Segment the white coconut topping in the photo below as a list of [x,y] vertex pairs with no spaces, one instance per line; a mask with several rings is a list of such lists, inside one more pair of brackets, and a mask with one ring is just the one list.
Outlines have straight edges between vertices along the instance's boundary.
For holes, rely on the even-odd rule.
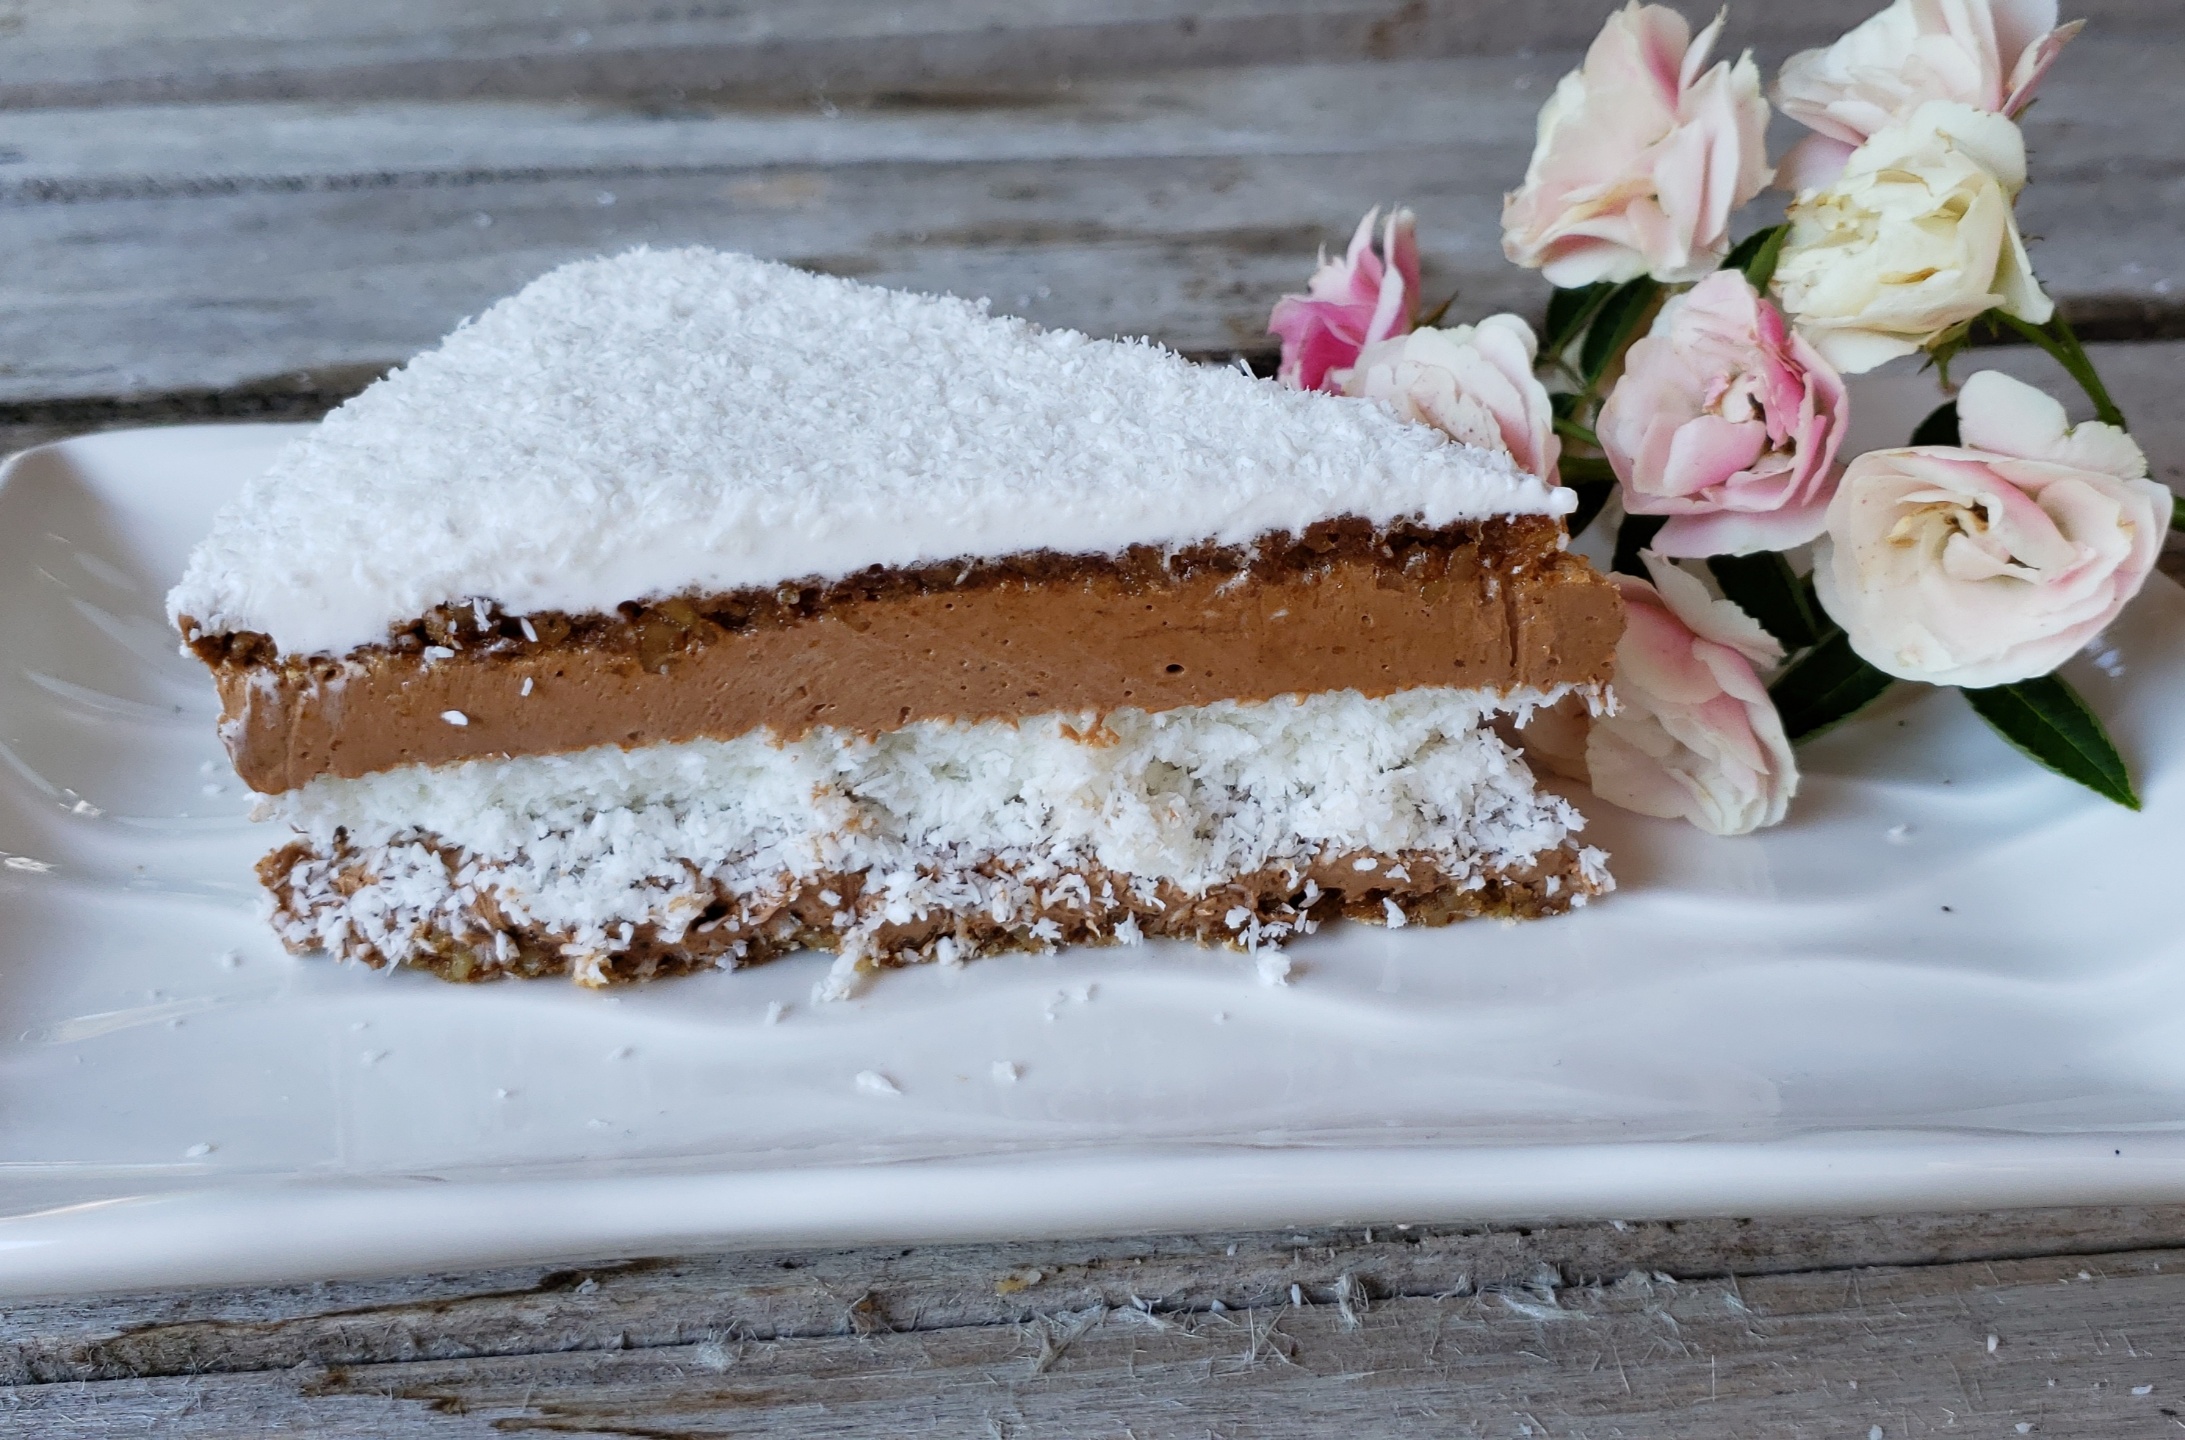
[[876,288],[740,256],[689,248],[580,262],[543,276],[332,414],[222,510],[168,602],[171,617],[192,616],[207,633],[264,632],[287,654],[344,653],[441,604],[491,600],[508,612],[607,612],[622,602],[1024,551],[1103,555],[1132,545],[1235,544],[1342,515],[1439,525],[1512,513],[1563,513],[1573,497],[1520,472],[1504,457],[1455,444],[1368,401],[1296,392],[1140,343],[1105,341],[986,315],[979,304]]
[[[355,779],[320,778],[268,804],[325,856],[338,841],[372,856],[377,882],[346,896],[306,895],[316,933],[286,937],[336,948],[353,931],[398,963],[435,929],[462,932],[482,890],[507,917],[564,935],[576,955],[610,956],[629,945],[636,926],[654,924],[673,942],[713,900],[716,882],[739,894],[840,872],[865,875],[863,907],[843,949],[854,960],[859,933],[945,911],[990,914],[1003,923],[1041,911],[1040,883],[1084,885],[1071,871],[1093,865],[1143,882],[1170,881],[1195,895],[1241,875],[1358,850],[1425,853],[1458,882],[1475,884],[1565,845],[1584,821],[1562,798],[1538,792],[1523,760],[1483,724],[1497,710],[1523,713],[1555,696],[1431,688],[1371,701],[1351,692],[1104,717],[1049,715],[1012,723],[921,722],[869,740],[821,730],[788,745],[761,736],[402,769]],[[1599,851],[1582,851],[1580,863],[1593,889],[1608,886]],[[323,866],[302,865],[296,879],[305,891],[332,884]],[[452,865],[435,846],[462,852]]]

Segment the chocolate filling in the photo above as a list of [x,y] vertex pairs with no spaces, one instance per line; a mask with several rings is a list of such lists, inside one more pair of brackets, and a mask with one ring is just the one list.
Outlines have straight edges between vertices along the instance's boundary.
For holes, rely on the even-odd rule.
[[486,599],[445,606],[344,657],[282,656],[263,634],[204,636],[185,618],[192,648],[214,671],[223,701],[223,732],[240,776],[256,790],[275,794],[321,775],[353,777],[402,765],[735,737],[763,727],[787,739],[820,725],[876,734],[918,720],[985,720],[1051,712],[1154,710],[1349,688],[1373,697],[1426,685],[1504,690],[1606,681],[1622,614],[1616,593],[1583,561],[1564,552],[1558,520],[1523,516],[1437,528],[1335,520],[1243,547],[1137,548],[1109,558],[1036,553],[621,606],[614,615],[506,614]]

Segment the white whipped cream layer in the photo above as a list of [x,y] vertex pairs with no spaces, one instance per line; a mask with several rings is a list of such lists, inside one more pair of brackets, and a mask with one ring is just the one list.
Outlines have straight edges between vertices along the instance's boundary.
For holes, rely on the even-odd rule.
[[[901,923],[932,908],[1014,910],[1037,902],[1010,889],[1089,864],[1198,893],[1236,876],[1352,851],[1429,853],[1446,875],[1478,880],[1564,846],[1585,822],[1565,800],[1539,791],[1525,763],[1486,723],[1497,713],[1524,713],[1561,695],[1430,688],[1370,700],[1351,691],[1164,711],[1042,716],[1017,722],[923,722],[870,739],[821,730],[786,745],[765,736],[409,768],[353,779],[321,778],[265,804],[325,855],[341,837],[371,857],[376,882],[340,900],[340,920],[399,962],[436,923],[459,930],[480,889],[506,914],[566,934],[578,952],[605,958],[629,943],[632,926],[654,924],[674,940],[708,905],[717,881],[740,893],[846,871],[865,875],[865,894],[883,897],[870,924]],[[1583,873],[1597,889],[1609,884],[1600,852],[1581,851]],[[997,857],[1019,878],[994,882],[974,872]]]
[[1297,392],[1141,343],[1099,340],[989,315],[969,301],[886,290],[734,254],[684,248],[564,265],[501,302],[327,417],[219,513],[168,604],[212,633],[263,632],[286,654],[344,653],[439,605],[485,598],[512,612],[606,613],[622,602],[1026,551],[1108,555],[1133,545],[1238,544],[1342,515],[1440,525],[1506,514],[1564,514],[1574,498],[1516,469],[1506,457],[1449,442],[1373,402]]

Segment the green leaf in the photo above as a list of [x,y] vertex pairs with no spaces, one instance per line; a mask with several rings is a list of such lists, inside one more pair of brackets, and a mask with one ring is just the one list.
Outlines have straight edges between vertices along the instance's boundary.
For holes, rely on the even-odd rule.
[[1790,229],[1789,224],[1779,224],[1759,231],[1747,237],[1731,250],[1719,268],[1742,270],[1755,290],[1765,294],[1771,281]]
[[1553,419],[1553,428],[1560,437],[1591,447],[1599,448],[1600,443],[1594,431],[1573,419],[1558,416]]
[[1733,246],[1717,268],[1722,270],[1743,269],[1753,261],[1762,247],[1767,244],[1771,236],[1771,227],[1750,234]]
[[2171,525],[2173,529],[2185,530],[2185,496],[2173,495],[2173,508]]
[[1831,628],[1829,634],[1785,669],[1769,688],[1789,739],[1798,741],[1810,738],[1843,721],[1881,696],[1894,682],[1894,678],[1868,664],[1853,651],[1843,631]]
[[2142,808],[2124,761],[2098,719],[2068,683],[2055,674],[1996,687],[1961,691],[1976,713],[2007,742],[2040,765],[2134,811]]
[[1581,352],[1581,369],[1587,389],[1593,390],[1610,366],[1640,333],[1662,288],[1658,282],[1643,276],[1619,287],[1604,301],[1587,334]]
[[1567,519],[1567,528],[1570,536],[1575,537],[1583,533],[1599,515],[1613,492],[1614,484],[1612,480],[1584,480],[1571,478],[1568,467],[1570,462],[1565,462],[1564,484],[1578,495],[1579,505]]
[[1611,567],[1613,571],[1646,578],[1645,568],[1638,553],[1649,547],[1658,532],[1668,522],[1665,516],[1627,515],[1620,526]]
[[1546,313],[1539,355],[1544,360],[1559,355],[1580,333],[1615,287],[1607,281],[1573,289],[1554,289]]
[[1596,456],[1575,456],[1566,454],[1559,462],[1559,473],[1566,484],[1578,484],[1592,482],[1613,483],[1616,477],[1608,459]]
[[1719,556],[1708,559],[1708,567],[1725,595],[1754,618],[1790,652],[1812,645],[1819,640],[1821,627],[1807,603],[1801,581],[1781,554],[1772,551],[1742,556]]
[[1946,401],[1926,416],[1914,430],[1909,440],[1912,445],[1958,446],[1961,442],[1956,401]]

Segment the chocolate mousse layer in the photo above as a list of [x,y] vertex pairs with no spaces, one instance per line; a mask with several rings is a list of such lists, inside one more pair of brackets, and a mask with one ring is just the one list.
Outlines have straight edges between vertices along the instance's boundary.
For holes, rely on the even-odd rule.
[[819,725],[876,734],[919,720],[984,720],[1053,712],[1147,711],[1344,689],[1376,697],[1424,685],[1508,690],[1606,681],[1623,618],[1616,592],[1582,560],[1565,552],[1558,520],[1521,516],[1433,529],[1337,520],[1242,547],[1205,546],[1171,553],[1144,546],[1110,558],[1032,554],[914,569],[872,570],[845,579],[625,605],[614,615],[505,614],[485,599],[445,607],[346,657],[281,656],[263,635],[185,635],[219,681],[225,738],[239,775],[255,790],[277,794],[322,775],[352,777],[412,764],[735,737],[763,727],[788,739]]

